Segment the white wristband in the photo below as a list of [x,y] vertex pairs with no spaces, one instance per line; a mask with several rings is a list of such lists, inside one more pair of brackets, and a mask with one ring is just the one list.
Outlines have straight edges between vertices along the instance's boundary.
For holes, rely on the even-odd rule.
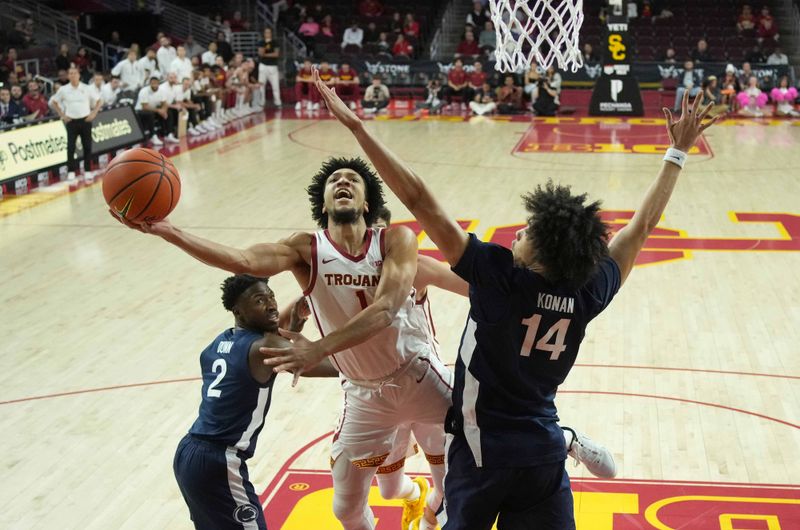
[[674,148],[669,148],[666,153],[663,159],[665,161],[670,162],[682,168],[684,167],[688,155],[684,152]]

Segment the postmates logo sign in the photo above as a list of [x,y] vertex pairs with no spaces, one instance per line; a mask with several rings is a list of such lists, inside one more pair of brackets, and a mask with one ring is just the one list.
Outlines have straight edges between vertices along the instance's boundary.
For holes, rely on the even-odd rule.
[[[637,529],[680,530],[787,530],[800,528],[800,487],[678,483],[643,481],[572,479],[577,530],[632,530]],[[329,472],[290,469],[280,476],[273,489],[264,492],[261,500],[267,500],[265,512],[268,528],[284,530],[333,530],[341,528],[332,511],[333,489]],[[396,530],[400,525],[402,507],[400,501],[388,501],[381,498],[377,488],[372,486],[368,500],[376,518],[376,530]]]
[[[774,226],[776,237],[742,238],[690,236],[687,232],[679,229],[658,226],[647,241],[644,248],[637,258],[636,265],[647,265],[664,263],[692,258],[695,252],[800,252],[800,216],[784,213],[754,213],[732,212],[728,215],[733,223],[760,223]],[[524,223],[504,226],[489,227],[482,240],[496,243],[510,248],[518,230],[525,227]],[[601,212],[601,216],[610,225],[613,234],[626,225],[633,216],[634,211],[622,211],[606,210]],[[425,236],[417,222],[413,221],[405,221],[394,224],[408,226],[418,235],[421,244]],[[459,224],[466,230],[477,232],[478,220],[458,220]],[[421,248],[420,252],[441,260],[443,259],[439,250]]]
[[[514,148],[515,153],[579,153],[664,154],[670,146],[664,118],[634,118],[592,117],[575,118],[567,117],[537,117]],[[703,136],[691,150],[691,154],[711,154],[711,150]]]

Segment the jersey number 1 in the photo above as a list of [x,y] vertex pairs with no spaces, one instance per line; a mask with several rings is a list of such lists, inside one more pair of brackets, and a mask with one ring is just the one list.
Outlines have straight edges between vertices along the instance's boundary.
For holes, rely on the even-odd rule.
[[[566,348],[565,340],[568,328],[571,322],[571,319],[560,319],[536,342],[535,349],[537,350],[551,353],[550,360],[558,360],[560,355]],[[520,355],[526,357],[530,356],[533,344],[536,338],[542,315],[535,314],[530,317],[522,320],[522,325],[528,327],[521,350]],[[552,344],[549,342],[556,336]]]

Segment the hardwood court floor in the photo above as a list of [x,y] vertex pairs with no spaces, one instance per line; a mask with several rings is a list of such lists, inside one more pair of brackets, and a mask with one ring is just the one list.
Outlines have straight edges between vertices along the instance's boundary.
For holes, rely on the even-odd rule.
[[[800,384],[800,128],[794,122],[728,122],[709,130],[702,152],[690,158],[662,222],[663,229],[609,309],[590,326],[578,362],[557,398],[563,423],[580,428],[613,449],[622,479],[678,484],[682,482],[776,484],[800,497]],[[191,528],[170,468],[175,447],[194,419],[199,401],[198,352],[232,320],[220,305],[219,284],[227,274],[207,267],[153,237],[124,229],[108,216],[97,184],[0,219],[1,388],[0,393],[0,528]],[[660,156],[646,153],[664,141],[659,121],[517,121],[444,119],[375,121],[369,126],[425,177],[453,215],[472,222],[478,236],[503,241],[509,226],[525,222],[519,195],[550,177],[602,200],[613,222],[635,207],[660,167]],[[304,187],[327,155],[360,153],[350,135],[334,121],[277,118],[173,157],[183,180],[182,198],[172,217],[174,224],[209,239],[240,246],[279,239],[297,230],[313,230]],[[249,474],[266,501],[273,502],[288,461],[312,474],[328,467],[326,439],[297,451],[332,429],[341,404],[337,380],[305,380],[294,390],[281,375]],[[467,310],[466,300],[438,291],[432,293],[432,307],[445,360],[452,363]],[[288,273],[271,281],[279,300],[286,303],[302,291]],[[790,511],[783,528],[800,528],[796,502],[782,503]],[[410,216],[391,195],[388,202],[397,221]],[[613,528],[587,515],[578,528]],[[321,514],[306,530],[333,528]],[[291,484],[295,492],[315,487],[308,481]],[[424,472],[423,459],[416,457],[408,468]],[[569,466],[572,477],[586,476],[585,468]],[[641,525],[630,520],[624,528],[673,528]],[[283,520],[275,514],[270,528],[280,528]],[[276,501],[275,513],[293,509]],[[744,497],[759,496],[754,485]]]

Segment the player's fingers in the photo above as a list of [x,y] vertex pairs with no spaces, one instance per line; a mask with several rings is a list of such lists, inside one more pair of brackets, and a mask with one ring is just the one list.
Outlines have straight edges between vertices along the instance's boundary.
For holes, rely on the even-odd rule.
[[266,347],[262,347],[258,349],[260,353],[267,355],[273,358],[277,358],[279,356],[284,356],[291,350],[288,348],[278,348]]
[[686,90],[683,95],[682,101],[681,104],[681,117],[686,116],[688,109],[689,92],[690,91]]
[[696,119],[700,122],[707,117],[708,113],[710,112],[713,107],[713,103],[710,102],[701,110]]
[[715,116],[705,124],[701,124],[699,129],[701,133],[702,132],[714,124],[721,120],[722,116],[723,115],[719,115]]
[[296,370],[294,373],[293,381],[292,383],[292,387],[295,387],[299,381],[301,374],[301,370]]
[[668,128],[671,128],[674,122],[673,120],[673,116],[671,112],[668,108],[664,107],[662,109],[663,113],[664,113]]
[[293,341],[302,336],[300,333],[284,329],[278,329],[279,333],[284,337]]
[[693,114],[697,115],[703,98],[702,96],[702,92],[697,94],[693,102],[692,106]]

